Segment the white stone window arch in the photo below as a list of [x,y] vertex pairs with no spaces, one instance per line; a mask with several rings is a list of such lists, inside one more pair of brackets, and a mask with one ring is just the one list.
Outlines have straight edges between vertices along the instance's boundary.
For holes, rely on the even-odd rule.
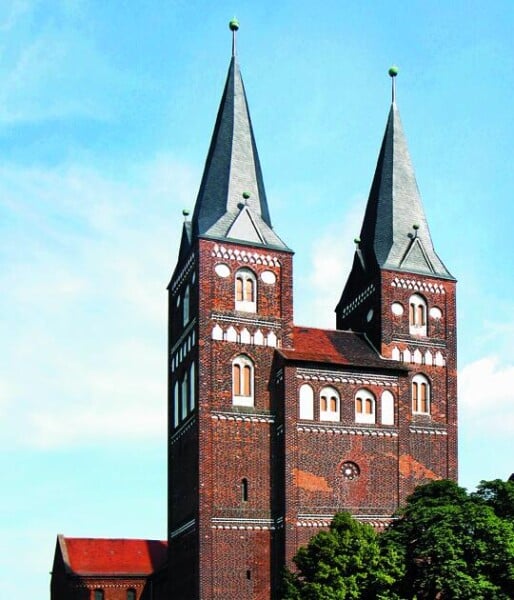
[[241,330],[240,337],[240,343],[249,344],[251,343],[251,337],[250,333],[246,327]]
[[420,294],[413,294],[409,300],[409,333],[413,335],[423,336],[427,336],[427,304],[425,299]]
[[220,324],[217,324],[213,327],[211,336],[213,340],[223,340],[223,329],[218,325]]
[[320,390],[320,421],[340,421],[340,399],[339,394],[335,388],[328,386]]
[[234,405],[243,406],[254,406],[254,363],[247,355],[238,355],[232,362],[232,397]]
[[237,342],[237,331],[233,326],[229,326],[229,327],[226,332],[226,341],[231,342]]
[[382,392],[381,399],[381,423],[384,425],[394,425],[395,421],[394,416],[395,409],[394,404],[394,396],[390,390],[386,390]]
[[426,376],[422,374],[416,374],[412,379],[411,386],[412,412],[416,414],[430,414],[431,404],[431,387],[430,382]]
[[277,345],[277,338],[276,334],[272,331],[271,330],[268,334],[267,339],[267,345],[271,347],[276,347]]
[[253,271],[248,268],[240,268],[235,274],[235,309],[240,311],[249,312],[256,312],[257,304],[257,279]]
[[308,384],[303,384],[299,390],[299,419],[314,420],[314,393],[312,387]]
[[355,421],[359,423],[375,424],[376,420],[376,402],[375,397],[368,389],[359,389],[355,395]]

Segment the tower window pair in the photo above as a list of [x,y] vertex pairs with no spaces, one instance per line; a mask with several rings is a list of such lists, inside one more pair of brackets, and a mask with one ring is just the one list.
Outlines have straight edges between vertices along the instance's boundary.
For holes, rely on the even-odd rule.
[[427,378],[421,374],[417,374],[412,378],[411,389],[412,412],[419,414],[430,414],[431,410],[431,392],[430,383]]
[[257,306],[257,280],[255,274],[250,269],[242,268],[237,271],[235,277],[235,309],[240,311],[249,312],[256,312]]
[[232,394],[233,404],[239,406],[254,406],[254,363],[247,355],[239,355],[232,361]]
[[409,334],[427,336],[427,304],[424,298],[418,294],[413,294],[409,300]]

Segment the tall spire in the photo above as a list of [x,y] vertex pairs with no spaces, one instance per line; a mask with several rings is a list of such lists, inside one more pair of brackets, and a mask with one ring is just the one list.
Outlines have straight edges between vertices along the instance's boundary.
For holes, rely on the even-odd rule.
[[399,71],[395,66],[388,71],[392,79],[392,103],[362,226],[360,249],[367,264],[375,263],[382,268],[435,275],[446,278],[453,278],[435,252],[417,184],[395,97],[395,78]]
[[237,20],[233,19],[229,25],[232,32],[232,54],[225,86],[218,112],[217,118],[192,219],[193,235],[218,239],[237,240],[248,243],[288,249],[272,228],[263,180],[243,83],[236,55],[236,33],[239,28]]

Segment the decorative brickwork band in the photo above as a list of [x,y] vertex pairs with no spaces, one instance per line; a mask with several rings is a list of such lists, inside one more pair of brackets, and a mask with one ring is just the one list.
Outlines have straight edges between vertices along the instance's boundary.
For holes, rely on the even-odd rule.
[[376,289],[374,284],[371,284],[362,292],[349,304],[342,308],[342,316],[345,317],[355,310],[358,306],[362,304]]
[[211,518],[211,529],[232,530],[250,530],[254,531],[265,530],[270,530],[272,531],[283,527],[283,518],[281,517],[277,519],[256,519],[234,518]]
[[365,374],[361,373],[341,372],[329,370],[323,370],[304,368],[298,368],[296,374],[297,378],[304,380],[327,381],[327,382],[346,383],[362,385],[377,385],[385,387],[398,385],[398,378],[394,376]]
[[397,287],[416,291],[420,291],[431,292],[437,294],[444,294],[446,293],[443,285],[411,279],[404,278],[400,278],[396,277],[391,283],[391,287]]
[[228,248],[222,245],[215,244],[211,256],[228,260],[233,260],[249,264],[256,264],[268,266],[281,267],[281,263],[277,258],[270,255],[269,254],[265,255],[255,251],[253,252],[248,252],[244,250],[235,249],[230,247]]
[[211,412],[211,419],[219,421],[234,421],[241,422],[264,423],[275,423],[275,417],[270,415],[260,414],[249,414],[226,412]]
[[177,289],[188,276],[193,269],[195,262],[195,255],[193,252],[175,280],[171,288],[172,294]]
[[329,426],[317,425],[303,425],[297,425],[297,431],[301,432],[320,433],[327,433],[343,435],[372,436],[370,437],[398,437],[398,431],[394,429],[383,429],[371,428],[349,427],[333,425]]

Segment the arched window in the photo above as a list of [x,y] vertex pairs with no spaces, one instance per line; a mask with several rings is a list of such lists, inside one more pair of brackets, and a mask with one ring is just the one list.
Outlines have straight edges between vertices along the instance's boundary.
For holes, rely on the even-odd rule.
[[180,416],[179,399],[179,386],[178,382],[175,382],[174,387],[173,395],[174,399],[174,414],[173,412],[174,427],[177,427],[179,423]]
[[94,600],[104,600],[104,590],[99,588],[94,590]]
[[190,385],[189,394],[189,398],[190,410],[193,411],[196,405],[196,391],[195,384],[196,386],[195,377],[195,362],[192,362],[190,367],[189,376],[189,387]]
[[340,421],[340,399],[337,390],[331,387],[324,387],[320,393],[320,421]]
[[426,376],[418,374],[413,377],[411,386],[412,392],[412,413],[430,414],[431,394],[430,383]]
[[381,396],[381,423],[384,425],[394,425],[394,396],[389,390],[385,390]]
[[188,284],[185,289],[184,295],[183,308],[183,326],[184,326],[189,322],[190,312],[190,288]]
[[136,590],[133,588],[129,588],[127,591],[127,597],[126,595],[127,600],[136,600]]
[[409,334],[427,336],[427,305],[425,300],[420,294],[413,294],[409,300]]
[[257,281],[254,273],[249,268],[242,268],[237,271],[235,275],[235,309],[238,310],[248,312],[256,312]]
[[189,389],[188,380],[188,373],[186,372],[183,377],[181,389],[181,415],[182,419],[186,419],[188,412],[188,393]]
[[357,391],[355,398],[355,421],[358,423],[369,423],[367,424],[375,423],[376,419],[376,403],[374,395],[369,391],[365,389],[362,389]]
[[252,360],[248,357],[244,355],[240,355],[234,359],[232,364],[233,400],[233,405],[246,406],[254,406],[254,366]]
[[314,394],[313,390],[311,386],[307,384],[303,384],[300,388],[299,393],[299,418],[303,419],[314,420]]

